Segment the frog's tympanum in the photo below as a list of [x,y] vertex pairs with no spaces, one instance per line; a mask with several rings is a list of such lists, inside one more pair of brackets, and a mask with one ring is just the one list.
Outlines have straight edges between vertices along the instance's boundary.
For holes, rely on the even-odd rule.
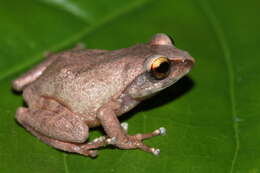
[[[85,49],[79,47],[60,53],[50,55],[41,63],[17,79],[13,81],[13,88],[18,91],[23,91],[23,96],[28,107],[21,107],[17,109],[16,118],[19,123],[40,140],[53,147],[64,151],[78,153],[87,156],[95,157],[98,153],[95,149],[109,145],[113,145],[122,149],[138,149],[158,155],[161,150],[144,145],[143,140],[156,136],[165,134],[166,130],[162,127],[149,133],[130,135],[127,132],[127,123],[120,124],[118,117],[131,109],[145,99],[172,85],[189,72],[194,63],[194,59],[186,52],[176,48],[170,38],[164,34],[156,34],[147,44],[138,44],[130,47],[117,50],[111,50]],[[92,141],[87,141],[89,134],[89,127],[103,126],[106,135],[95,139]]]

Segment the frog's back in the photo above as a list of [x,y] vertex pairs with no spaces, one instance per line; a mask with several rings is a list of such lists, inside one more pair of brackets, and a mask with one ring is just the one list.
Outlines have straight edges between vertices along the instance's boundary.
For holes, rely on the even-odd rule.
[[[113,96],[118,93],[122,92],[125,87],[134,77],[134,75],[128,76],[127,75],[132,73],[125,72],[131,70],[128,64],[127,59],[121,58],[120,51],[118,52],[109,54],[108,51],[93,51],[70,52],[61,54],[58,60],[48,67],[41,77],[29,86],[27,90],[37,96],[45,96],[57,100],[74,112],[82,114],[95,114],[97,110]],[[38,101],[32,99],[32,102]],[[125,54],[123,50],[121,54]]]

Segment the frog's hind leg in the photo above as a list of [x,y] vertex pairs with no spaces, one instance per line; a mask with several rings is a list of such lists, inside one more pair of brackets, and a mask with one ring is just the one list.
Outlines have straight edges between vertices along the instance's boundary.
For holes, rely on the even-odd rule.
[[78,144],[71,143],[58,140],[54,139],[51,138],[43,135],[38,132],[28,125],[24,124],[22,124],[26,129],[39,139],[45,143],[53,147],[64,151],[71,152],[76,152],[76,151],[81,154],[86,156],[95,157],[97,154],[97,152],[93,150],[82,150],[80,145]]
[[93,157],[97,155],[97,151],[91,149],[103,147],[109,144],[114,144],[115,140],[111,138],[104,136],[97,138],[90,142],[86,142],[88,135],[88,127],[84,121],[76,114],[70,111],[66,106],[62,104],[57,100],[47,97],[42,97],[36,96],[39,97],[32,100],[37,100],[37,104],[29,98],[25,96],[25,100],[28,104],[29,108],[22,107],[18,108],[16,115],[16,120],[30,132],[44,142],[53,147],[64,151],[78,153],[87,156]]
[[41,109],[37,109],[19,108],[16,113],[16,117],[19,123],[23,125],[27,125],[38,131],[40,133],[49,137],[59,140],[67,142],[81,143],[85,142],[88,136],[88,128],[86,124],[82,121],[75,115],[64,111],[62,112],[54,112],[46,110]]
[[88,143],[84,143],[88,136],[88,127],[84,124],[77,120],[72,118],[73,115],[67,115],[72,117],[70,117],[55,115],[54,113],[50,114],[50,112],[35,110],[31,110],[27,108],[19,108],[17,111],[16,118],[18,122],[22,125],[30,132],[39,139],[45,143],[55,148],[65,151],[69,152],[78,153],[87,156],[94,157],[97,155],[97,151],[92,149],[103,147],[112,142],[112,140],[105,137],[101,137],[94,140]]
[[53,63],[53,62],[59,57],[55,55],[51,55],[47,58],[41,63],[32,69],[28,71],[24,74],[12,82],[12,86],[14,90],[18,91],[22,91],[24,88],[26,86],[34,81],[38,78],[39,78],[49,65]]

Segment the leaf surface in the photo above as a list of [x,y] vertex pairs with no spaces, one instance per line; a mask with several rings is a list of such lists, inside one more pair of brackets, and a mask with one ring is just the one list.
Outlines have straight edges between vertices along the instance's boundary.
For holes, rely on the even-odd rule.
[[[94,173],[105,172],[161,172],[250,173],[260,172],[260,96],[259,92],[260,86],[259,74],[260,54],[258,47],[260,39],[259,1],[226,0],[165,0],[161,1],[149,0],[112,0],[108,1],[102,0],[91,1],[87,0],[16,0],[12,1],[2,0],[0,4],[0,142],[0,170],[5,173],[20,172],[56,173],[61,172],[67,173],[82,172]],[[88,48],[107,49],[118,49],[149,40],[152,35],[159,32],[167,33],[173,37],[178,47],[189,51],[195,58],[197,62],[189,77],[185,77],[176,84],[153,98],[148,100],[129,113],[122,120],[129,122],[129,133],[145,133],[162,126],[166,127],[168,132],[166,136],[154,138],[144,143],[161,148],[161,155],[157,157],[137,150],[122,150],[111,148],[101,149],[98,158],[92,159],[55,150],[34,138],[15,122],[15,109],[23,105],[22,96],[13,92],[10,85],[11,81],[40,61],[47,52],[58,51],[73,47],[76,43],[85,42]],[[96,130],[91,134],[91,138],[102,133]]]

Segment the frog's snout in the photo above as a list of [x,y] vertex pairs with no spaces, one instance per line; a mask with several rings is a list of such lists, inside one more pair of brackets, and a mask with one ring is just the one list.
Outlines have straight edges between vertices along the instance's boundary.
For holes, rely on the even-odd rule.
[[184,51],[184,58],[185,64],[186,64],[191,67],[195,64],[195,60],[188,52]]
[[193,66],[195,62],[195,59],[188,54],[184,55],[186,56],[179,57],[175,57],[171,59],[173,65],[172,68],[171,72],[170,77],[175,79],[179,79],[185,75],[190,71]]
[[174,66],[178,66],[184,68],[188,68],[188,69],[192,68],[193,64],[194,66],[195,60],[195,59],[189,55],[188,55],[184,57],[176,57],[171,59],[171,61],[176,65]]
[[192,68],[192,67],[195,63],[195,59],[193,57],[189,56],[190,57],[186,57],[184,60],[183,65],[184,66],[188,68]]

